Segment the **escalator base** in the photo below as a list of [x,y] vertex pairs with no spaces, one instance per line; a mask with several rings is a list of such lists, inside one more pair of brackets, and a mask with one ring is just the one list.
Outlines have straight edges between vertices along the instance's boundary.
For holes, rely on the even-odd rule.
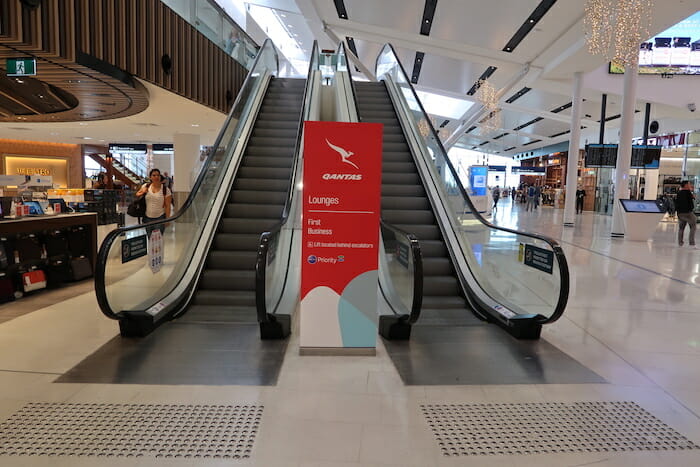
[[412,325],[406,323],[403,316],[396,316],[384,315],[379,317],[379,334],[384,338],[388,340],[406,340],[410,339]]
[[283,339],[289,336],[291,332],[291,316],[289,315],[270,316],[270,321],[259,323],[260,329],[260,337],[264,340]]

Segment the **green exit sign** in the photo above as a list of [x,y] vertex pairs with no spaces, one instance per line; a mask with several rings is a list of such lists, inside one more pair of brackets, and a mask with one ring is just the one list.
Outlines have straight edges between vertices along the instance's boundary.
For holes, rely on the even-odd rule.
[[29,76],[36,75],[36,59],[30,58],[8,58],[6,64],[7,76]]

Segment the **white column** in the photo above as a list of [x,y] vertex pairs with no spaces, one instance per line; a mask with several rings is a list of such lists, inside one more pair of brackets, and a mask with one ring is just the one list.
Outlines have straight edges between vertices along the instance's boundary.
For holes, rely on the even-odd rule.
[[564,212],[564,226],[573,226],[575,218],[575,196],[577,187],[578,173],[578,162],[580,146],[582,102],[582,90],[583,72],[574,72],[574,86],[572,100],[572,110],[570,132],[570,139],[568,153],[566,184],[565,183],[566,192]]
[[618,199],[629,199],[629,176],[631,160],[634,118],[638,69],[638,57],[632,63],[626,66],[624,77],[624,87],[620,136],[616,166],[616,175],[611,236],[616,237],[624,237],[623,213]]
[[200,152],[200,135],[176,133],[174,136],[174,153],[173,158],[174,162],[174,166],[172,175],[174,179],[174,193],[176,202],[176,206],[181,206],[188,195],[192,187],[192,182],[196,177],[192,177],[192,172],[198,164]]

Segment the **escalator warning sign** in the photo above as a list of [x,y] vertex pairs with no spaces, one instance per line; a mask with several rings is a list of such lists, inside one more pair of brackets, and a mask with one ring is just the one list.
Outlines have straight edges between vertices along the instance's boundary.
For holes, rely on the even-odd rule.
[[[551,274],[553,273],[553,269],[554,255],[552,251],[547,250],[531,245],[524,245],[524,256],[523,260],[524,264],[544,272]],[[520,245],[521,251],[523,248],[523,244]]]

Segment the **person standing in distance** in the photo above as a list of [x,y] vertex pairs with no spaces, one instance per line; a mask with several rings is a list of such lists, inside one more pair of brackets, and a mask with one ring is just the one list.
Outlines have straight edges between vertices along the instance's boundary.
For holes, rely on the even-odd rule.
[[689,237],[688,242],[691,247],[695,247],[695,235],[697,227],[697,219],[694,213],[694,186],[686,180],[681,182],[680,189],[677,194],[675,205],[679,224],[678,233],[678,245],[683,246],[684,242],[683,240],[686,223],[689,227]]
[[[136,193],[136,197],[145,196],[146,204],[146,213],[142,220],[144,224],[152,221],[165,219],[171,216],[172,194],[168,188],[163,183],[163,178],[159,169],[155,168],[149,172],[150,182],[143,185],[140,190]],[[165,228],[165,224],[159,226],[162,234]],[[146,230],[150,235],[150,230]]]
[[497,205],[501,195],[499,186],[497,184],[492,190],[493,205],[492,209],[494,212],[497,208]]
[[576,191],[575,195],[576,199],[576,214],[579,214],[583,212],[584,199],[586,195],[586,192],[579,186]]

